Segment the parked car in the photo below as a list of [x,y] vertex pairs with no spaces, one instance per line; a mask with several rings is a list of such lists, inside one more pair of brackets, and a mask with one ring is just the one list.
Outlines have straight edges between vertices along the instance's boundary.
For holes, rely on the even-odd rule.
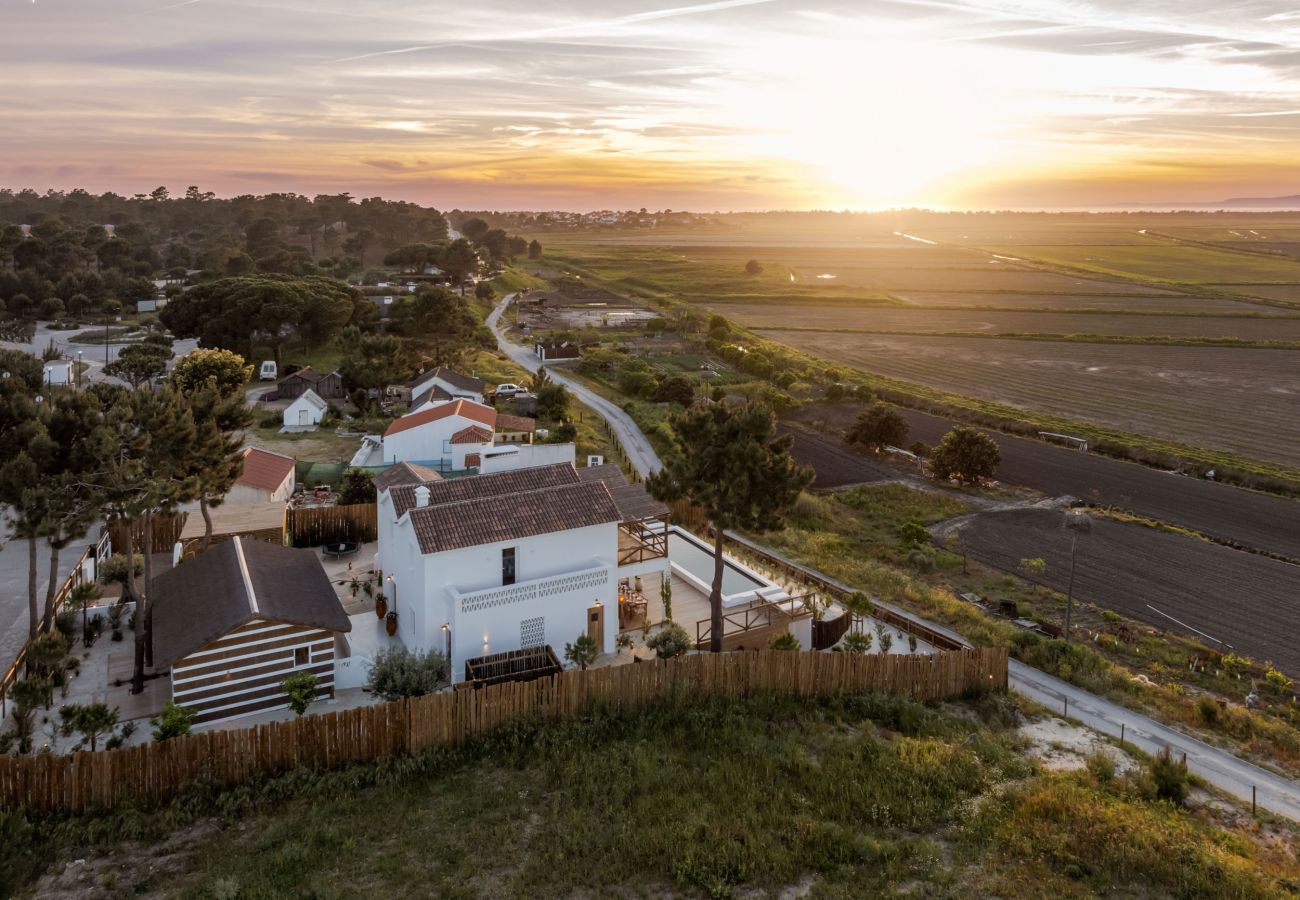
[[520,393],[524,392],[524,388],[516,384],[510,383],[506,383],[497,385],[496,392],[497,396],[504,397],[512,397]]
[[276,362],[272,360],[262,361],[260,368],[260,380],[267,381],[272,381],[277,380],[278,370]]

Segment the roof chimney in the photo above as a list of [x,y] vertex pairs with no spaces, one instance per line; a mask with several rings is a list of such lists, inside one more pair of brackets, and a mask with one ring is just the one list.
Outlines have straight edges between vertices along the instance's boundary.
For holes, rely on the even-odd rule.
[[426,485],[422,484],[415,488],[414,494],[415,496],[415,504],[417,508],[428,507],[430,500],[430,490]]

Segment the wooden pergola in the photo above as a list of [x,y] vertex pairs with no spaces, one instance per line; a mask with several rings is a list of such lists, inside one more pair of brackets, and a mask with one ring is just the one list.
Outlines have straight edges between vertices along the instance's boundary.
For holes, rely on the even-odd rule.
[[[226,540],[236,535],[283,545],[285,537],[286,507],[283,503],[270,504],[240,504],[222,505],[209,510],[213,525],[212,538],[214,543]],[[187,558],[195,552],[205,533],[205,523],[202,515],[196,511],[189,515],[178,538],[183,545],[183,557]]]
[[480,687],[510,681],[525,682],[557,674],[564,670],[551,646],[536,647],[494,654],[467,660],[465,664],[466,682],[458,687]]

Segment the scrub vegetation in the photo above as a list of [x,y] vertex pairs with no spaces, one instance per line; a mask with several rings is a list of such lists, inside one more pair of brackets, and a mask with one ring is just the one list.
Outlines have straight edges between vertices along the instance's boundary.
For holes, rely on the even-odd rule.
[[[571,721],[515,724],[462,749],[328,773],[304,772],[219,796],[199,791],[164,810],[63,823],[6,822],[7,893],[60,897],[176,896],[190,898],[343,897],[408,897],[412,890],[438,897],[632,896],[779,896],[784,890],[805,890],[815,897],[854,897],[900,890],[935,897],[1128,894],[1189,897],[1281,897],[1298,874],[1285,828],[1223,823],[1206,804],[1183,808],[1157,798],[1160,785],[1148,764],[1135,763],[1122,775],[1102,765],[1049,773],[1030,761],[1017,728],[1023,717],[1006,696],[992,694],[941,706],[876,695],[810,700],[761,696],[741,702],[678,701],[628,715],[598,710]],[[85,862],[64,869],[74,853]]]

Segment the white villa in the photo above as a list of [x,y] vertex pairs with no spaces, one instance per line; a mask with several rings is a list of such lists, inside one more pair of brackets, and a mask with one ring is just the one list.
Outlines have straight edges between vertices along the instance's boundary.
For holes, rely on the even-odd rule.
[[626,485],[620,472],[611,491],[608,467],[578,471],[569,463],[445,480],[422,481],[410,468],[384,480],[378,498],[378,554],[374,565],[385,573],[385,587],[397,616],[397,638],[411,650],[449,652],[454,681],[465,680],[466,663],[500,653],[568,644],[581,634],[591,634],[602,653],[613,652],[619,628],[620,587],[647,575],[655,586],[670,570],[667,556],[666,509],[648,497],[639,485]]
[[441,471],[475,470],[486,473],[561,463],[573,465],[576,459],[575,444],[531,444],[532,433],[523,427],[518,416],[499,416],[494,408],[466,399],[439,402],[394,420],[382,436],[367,434],[350,464],[354,466],[373,467],[401,462],[415,463]]

